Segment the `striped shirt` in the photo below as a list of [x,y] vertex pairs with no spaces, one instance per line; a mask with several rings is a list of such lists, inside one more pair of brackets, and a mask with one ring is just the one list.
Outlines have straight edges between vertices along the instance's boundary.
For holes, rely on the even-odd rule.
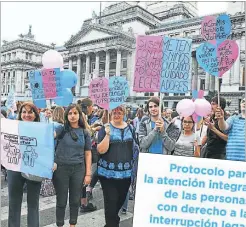
[[231,117],[227,119],[227,122],[229,126],[228,130],[225,130],[229,132],[228,136],[228,140],[227,144],[226,151],[227,160],[241,161],[245,161],[245,118],[243,118],[241,114],[240,115],[234,116]]

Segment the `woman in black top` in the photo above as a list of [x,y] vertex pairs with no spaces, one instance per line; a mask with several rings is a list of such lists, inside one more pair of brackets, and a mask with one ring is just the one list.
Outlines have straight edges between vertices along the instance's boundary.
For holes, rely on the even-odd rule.
[[68,191],[69,191],[70,220],[70,227],[74,227],[77,223],[78,213],[80,202],[80,195],[83,182],[88,185],[91,180],[91,138],[89,132],[85,128],[85,123],[83,119],[81,110],[79,106],[72,104],[66,110],[64,115],[65,119],[64,125],[56,129],[56,136],[58,144],[55,154],[55,162],[57,166],[54,167],[56,170],[53,177],[55,189],[57,194],[56,211],[56,224],[60,227],[64,225],[65,210],[67,205]]

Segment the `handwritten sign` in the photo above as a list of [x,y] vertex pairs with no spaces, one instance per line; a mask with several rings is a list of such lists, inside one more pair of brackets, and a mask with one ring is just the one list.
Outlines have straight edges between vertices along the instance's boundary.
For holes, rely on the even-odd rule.
[[7,100],[6,103],[6,107],[12,111],[16,111],[17,110],[15,97],[15,93],[13,89],[12,88],[8,94]]
[[110,110],[114,109],[124,103],[129,95],[129,86],[127,81],[125,77],[117,76],[113,76],[115,77],[110,77],[109,82],[109,95],[110,99],[109,106]]
[[215,45],[215,44],[219,44],[225,40],[227,39],[231,32],[231,21],[229,16],[225,14],[223,14],[216,18],[217,17],[212,16],[208,16],[204,17],[204,18],[201,25],[201,33],[203,38],[209,42]]
[[134,74],[134,81],[133,90],[139,92],[156,92],[160,90],[160,77],[162,66],[162,49],[163,41],[161,36],[137,36],[136,47],[135,69]]
[[186,93],[189,89],[189,83],[191,72],[191,60],[192,40],[190,39],[174,38],[164,37],[163,50],[162,70],[161,75],[161,84],[160,91],[170,93]]
[[5,119],[1,119],[1,163],[6,169],[10,170],[47,178],[52,179],[52,171],[54,159],[54,143],[53,128],[53,124],[49,124],[37,122],[28,122]]
[[89,95],[94,103],[102,108],[109,110],[109,83],[108,79],[104,77],[105,78],[100,78],[92,80],[89,87]]
[[57,69],[44,69],[40,71],[35,70],[30,72],[29,75],[30,85],[31,83],[32,96],[33,100],[44,100],[51,99],[59,97],[61,98],[62,96],[62,90],[63,88],[61,84],[61,79],[60,77],[61,73],[59,68],[55,68]]
[[[173,227],[177,226],[192,227],[204,227],[208,226],[213,227],[245,227],[246,211],[245,207],[246,203],[245,194],[245,162],[228,161],[222,160],[208,159],[186,158],[177,156],[153,155],[145,153],[140,153],[139,159],[134,214],[133,227],[145,227],[168,226]],[[152,196],[146,196],[147,192],[152,192]]]
[[196,57],[199,64],[205,71],[214,76],[219,77],[223,76],[223,74],[229,70],[232,66],[238,57],[239,53],[239,49],[237,44],[236,41],[232,40],[226,40],[219,45],[217,47],[209,43],[204,43],[199,46],[196,51]]

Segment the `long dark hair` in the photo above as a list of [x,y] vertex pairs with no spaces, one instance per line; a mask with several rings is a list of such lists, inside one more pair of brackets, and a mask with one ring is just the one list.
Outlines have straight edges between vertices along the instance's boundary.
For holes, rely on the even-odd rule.
[[40,118],[38,109],[37,108],[33,103],[29,102],[25,102],[21,105],[18,116],[18,120],[23,121],[21,117],[22,111],[25,106],[27,106],[31,107],[31,108],[33,111],[35,115],[34,123],[35,122],[40,122]]
[[72,104],[68,106],[65,111],[64,116],[64,127],[66,131],[69,131],[70,127],[70,123],[68,119],[68,114],[71,109],[76,108],[77,112],[78,110],[79,115],[79,119],[78,123],[79,127],[85,129],[85,125],[84,118],[83,118],[81,109],[78,105],[74,104]]

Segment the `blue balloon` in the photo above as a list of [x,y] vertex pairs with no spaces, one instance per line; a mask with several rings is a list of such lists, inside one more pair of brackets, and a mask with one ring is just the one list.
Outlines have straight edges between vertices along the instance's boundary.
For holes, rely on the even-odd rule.
[[61,71],[61,83],[63,88],[70,88],[74,87],[77,83],[77,74],[71,70],[67,70],[67,69],[63,71]]
[[37,100],[35,99],[34,98],[33,102],[36,107],[41,108],[46,108],[47,107],[46,102],[46,100],[42,99]]
[[54,100],[57,105],[66,107],[70,105],[73,101],[73,95],[70,89],[68,88],[64,88],[62,91],[63,98],[62,96],[62,98],[58,98],[54,99]]

